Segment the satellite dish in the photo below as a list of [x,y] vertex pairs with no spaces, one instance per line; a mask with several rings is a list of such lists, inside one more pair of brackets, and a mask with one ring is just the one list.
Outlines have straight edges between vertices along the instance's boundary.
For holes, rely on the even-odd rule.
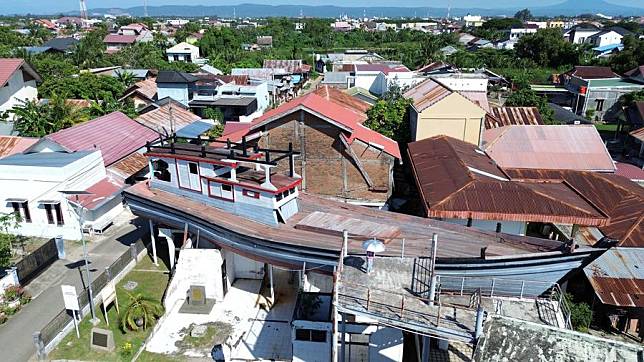
[[364,250],[368,252],[377,253],[383,252],[385,251],[385,247],[384,243],[376,239],[372,239],[365,241],[362,245]]

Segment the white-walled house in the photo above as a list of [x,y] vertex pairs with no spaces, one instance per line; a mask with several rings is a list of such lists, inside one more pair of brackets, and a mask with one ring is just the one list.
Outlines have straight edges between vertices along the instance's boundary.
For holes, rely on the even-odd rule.
[[623,36],[617,32],[613,30],[604,30],[593,35],[587,38],[587,42],[596,47],[602,47],[610,45],[621,44],[622,42]]
[[[8,231],[19,235],[48,238],[52,238],[60,235],[65,239],[80,240],[79,205],[84,209],[82,213],[84,229],[89,230],[101,231],[110,224],[113,218],[123,210],[120,195],[121,186],[108,179],[102,156],[100,151],[80,151],[78,152],[49,152],[16,154],[0,160],[0,199],[2,203],[0,209],[1,213],[14,213],[20,216],[18,224]],[[90,195],[71,196],[63,191],[70,192],[87,191]]]
[[195,62],[196,60],[200,58],[200,54],[199,47],[190,44],[185,42],[182,42],[166,50],[167,58],[168,62],[179,61],[183,61],[191,63]]
[[32,67],[22,59],[14,58],[10,59],[0,59],[0,112],[4,112],[9,110],[13,107],[21,104],[26,101],[38,100],[37,84],[41,79]]
[[412,72],[404,65],[398,64],[373,63],[371,64],[355,64],[355,86],[369,90],[372,94],[381,95],[388,91],[393,84],[396,84],[402,88],[410,87],[424,79],[417,76],[416,73]]

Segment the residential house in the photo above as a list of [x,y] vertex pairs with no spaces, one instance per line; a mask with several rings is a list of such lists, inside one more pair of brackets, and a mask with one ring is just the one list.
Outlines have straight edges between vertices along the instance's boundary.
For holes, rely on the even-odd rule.
[[[66,239],[76,240],[80,239],[81,219],[85,230],[101,232],[110,224],[115,216],[123,210],[120,197],[122,186],[108,177],[100,150],[72,152],[20,153],[0,159],[0,198],[3,202],[0,210],[5,214],[13,213],[19,217],[19,223],[9,226],[9,232],[20,235],[45,238],[61,236]],[[92,196],[84,195],[76,196],[65,193],[74,191],[89,192]]]
[[140,114],[135,121],[151,129],[160,135],[167,136],[175,133],[178,137],[197,138],[212,128],[214,124],[212,121],[205,120],[191,112],[182,104],[170,98],[165,98],[141,110]]
[[452,90],[440,83],[430,78],[403,93],[406,98],[411,98],[413,102],[409,112],[410,121],[411,139],[417,141],[439,135],[446,135],[478,146],[481,142],[486,114],[486,110],[458,92]]
[[[14,58],[0,58],[0,112],[5,112],[10,110],[15,106],[21,105],[25,102],[37,100],[38,96],[37,83],[41,81],[40,77],[30,65],[22,59]],[[10,134],[13,127],[11,126],[4,130],[3,133]]]
[[590,44],[595,48],[600,47],[605,47],[605,46],[621,44],[622,43],[623,35],[614,30],[610,29],[606,29],[592,35],[587,38],[586,42]]
[[169,62],[180,61],[188,62],[189,63],[193,63],[200,59],[200,52],[199,47],[190,44],[186,42],[183,42],[167,49],[166,52],[167,58]]
[[118,31],[118,35],[132,36],[136,36],[136,42],[149,42],[154,39],[152,31],[145,24],[139,23],[133,23],[128,25],[120,27]]
[[102,160],[107,171],[110,176],[124,183],[132,183],[147,166],[142,160],[141,154],[146,143],[159,137],[158,133],[149,128],[142,125],[131,119],[121,112],[114,112],[104,116],[64,129],[41,138],[38,142],[24,152],[29,153],[68,152],[91,151],[100,150],[102,154]]
[[420,82],[421,78],[417,77],[415,73],[410,71],[407,67],[399,63],[373,63],[369,64],[355,64],[355,79],[354,86],[363,88],[369,90],[372,94],[380,95],[385,94],[394,83],[403,89]]
[[65,16],[61,17],[52,21],[59,27],[57,28],[70,27],[83,27],[84,25],[84,20],[79,17]]
[[608,250],[590,264],[583,269],[587,281],[594,293],[592,304],[594,312],[615,330],[620,332],[640,342],[644,342],[644,317],[642,313],[644,306],[641,301],[642,293],[640,286],[644,284],[644,273],[640,272],[640,267],[644,261],[644,248],[638,247],[617,247]]
[[594,26],[584,24],[580,25],[577,25],[564,33],[564,37],[570,42],[574,44],[583,44],[587,42],[588,38],[600,32],[600,29]]
[[64,54],[71,54],[73,51],[75,46],[81,42],[79,40],[73,37],[56,37],[44,43],[41,47],[48,48],[50,52],[56,52]]
[[306,64],[300,59],[288,59],[284,60],[270,59],[265,59],[263,62],[263,68],[268,69],[281,69],[285,70],[289,74],[291,79],[289,82],[299,89],[309,79],[310,73],[312,68],[311,65]]
[[109,34],[103,39],[103,42],[106,46],[106,53],[114,53],[119,51],[127,46],[133,45],[138,40],[136,35]]
[[342,32],[347,32],[353,30],[354,27],[348,22],[346,21],[335,21],[335,22],[331,24],[331,28],[335,31]]
[[257,36],[256,40],[256,44],[261,48],[272,48],[273,44],[273,37],[271,36]]
[[507,125],[501,127],[488,129],[484,132],[482,148],[495,162],[500,168],[533,169],[546,169],[588,171],[614,173],[615,165],[600,135],[593,125]]
[[509,34],[509,40],[515,42],[516,42],[522,37],[526,35],[533,34],[534,34],[538,31],[539,27],[539,26],[535,24],[530,24],[528,23],[522,27],[514,27],[510,29]]
[[120,100],[127,99],[132,99],[132,100],[137,111],[148,106],[158,100],[157,95],[157,87],[156,78],[149,78],[144,80],[137,82],[126,90]]
[[223,113],[224,117],[223,121],[235,121],[248,122],[259,116],[269,107],[270,103],[269,85],[267,81],[261,82],[250,82],[250,78],[245,75],[220,75],[204,74],[194,74],[199,79],[196,83],[196,93],[189,104],[192,111],[199,115],[204,115],[203,110],[207,108],[217,108]]
[[264,148],[275,148],[288,149],[290,144],[301,154],[295,161],[294,172],[302,177],[301,187],[304,191],[353,203],[382,207],[391,195],[393,184],[393,169],[395,162],[400,159],[400,151],[396,142],[362,125],[367,115],[361,110],[368,106],[357,100],[348,98],[327,88],[322,97],[314,92],[297,98],[265,113],[254,121],[246,128],[231,134],[223,134],[222,140],[240,141],[244,135],[247,142],[255,143]]
[[469,14],[463,17],[464,26],[467,27],[478,27],[482,26],[485,21],[484,21],[480,15],[471,15]]
[[572,93],[572,109],[576,114],[599,120],[614,120],[621,112],[621,105],[619,100],[622,95],[644,89],[644,84],[638,83],[626,78],[623,78],[616,74],[609,67],[585,66],[577,66],[565,74],[564,79],[565,88]]
[[188,73],[175,71],[159,71],[156,81],[157,89],[157,98],[161,99],[169,97],[181,103],[185,106],[189,106],[190,101],[192,100],[196,90],[196,84],[198,78]]
[[301,85],[301,77],[292,77],[291,73],[285,69],[281,68],[233,68],[231,71],[231,75],[236,76],[247,76],[249,80],[250,85],[259,85],[263,83],[267,84],[269,93],[271,96],[271,103],[276,105],[289,100],[295,97],[299,85]]
[[[586,190],[587,185],[573,184],[558,177],[543,175],[544,169],[525,170],[501,168],[486,152],[471,144],[446,136],[438,136],[408,144],[408,150],[414,175],[426,216],[481,229],[520,235],[528,235],[547,238],[571,238],[569,230],[574,234],[579,227],[602,228],[611,223],[619,223],[621,219],[599,206],[594,198],[584,195],[599,189]],[[518,175],[508,173],[508,169],[518,172],[533,172],[537,177],[523,178]],[[594,177],[587,172],[569,171],[574,175],[585,180]],[[633,199],[625,199],[632,205]]]

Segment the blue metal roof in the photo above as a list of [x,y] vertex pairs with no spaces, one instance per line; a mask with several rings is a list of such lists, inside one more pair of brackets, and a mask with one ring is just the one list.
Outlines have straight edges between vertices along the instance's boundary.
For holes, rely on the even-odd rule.
[[594,51],[601,52],[611,51],[616,49],[623,50],[624,46],[623,44],[610,44],[605,46],[597,47],[593,48]]
[[46,46],[33,46],[29,47],[24,47],[25,51],[29,54],[38,54],[46,52],[51,49],[52,49],[52,47]]
[[70,153],[60,152],[46,152],[23,154],[16,154],[0,159],[0,166],[27,166],[50,167],[63,167],[81,159],[90,154],[97,151],[81,151]]
[[213,127],[213,124],[207,122],[202,120],[199,120],[188,125],[182,128],[176,132],[178,137],[196,138],[209,130]]

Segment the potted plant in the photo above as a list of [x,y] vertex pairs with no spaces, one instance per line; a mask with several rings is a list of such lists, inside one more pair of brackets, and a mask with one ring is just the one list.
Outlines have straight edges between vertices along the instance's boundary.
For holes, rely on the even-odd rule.
[[136,331],[140,329],[144,330],[151,325],[160,317],[164,314],[164,309],[162,305],[154,299],[144,296],[141,294],[129,294],[129,303],[121,317],[120,325],[122,330],[131,330]]

